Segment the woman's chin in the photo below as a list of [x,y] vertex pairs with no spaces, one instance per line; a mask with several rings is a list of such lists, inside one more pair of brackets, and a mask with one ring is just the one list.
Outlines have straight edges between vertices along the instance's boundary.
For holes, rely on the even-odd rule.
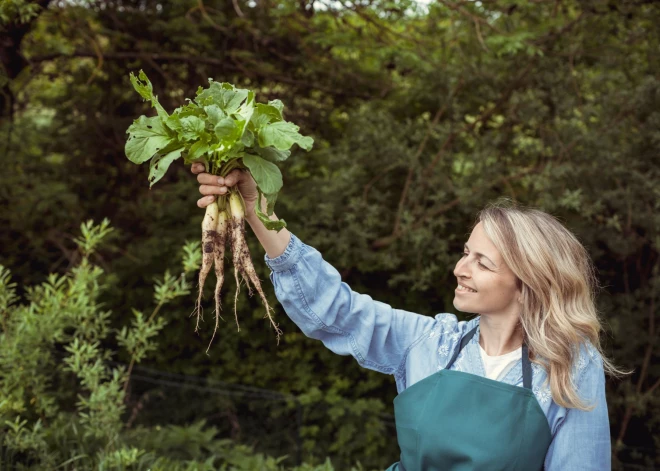
[[476,313],[478,312],[466,305],[467,303],[463,302],[456,297],[455,296],[453,303],[454,308],[457,310],[461,312],[468,313]]

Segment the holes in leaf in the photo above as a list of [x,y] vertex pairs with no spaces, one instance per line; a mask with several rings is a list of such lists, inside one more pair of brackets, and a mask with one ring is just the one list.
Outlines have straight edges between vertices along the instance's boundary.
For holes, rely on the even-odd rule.
[[147,125],[148,130],[149,129],[150,129],[154,128],[150,125]]

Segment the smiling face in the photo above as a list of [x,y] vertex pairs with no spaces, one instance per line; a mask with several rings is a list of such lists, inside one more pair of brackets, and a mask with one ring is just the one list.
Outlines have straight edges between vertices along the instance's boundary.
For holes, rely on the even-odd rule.
[[521,293],[516,284],[517,278],[504,262],[499,252],[486,235],[481,221],[474,228],[464,249],[464,253],[456,265],[454,271],[458,284],[466,286],[477,291],[474,292],[462,289],[458,285],[455,292],[454,307],[462,312],[483,314],[503,314],[517,317],[520,309],[518,301]]

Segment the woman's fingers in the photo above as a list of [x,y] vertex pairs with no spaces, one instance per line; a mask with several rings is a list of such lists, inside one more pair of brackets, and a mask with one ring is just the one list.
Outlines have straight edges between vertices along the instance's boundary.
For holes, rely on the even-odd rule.
[[197,175],[197,179],[200,184],[199,188],[200,194],[205,195],[196,202],[199,208],[204,208],[216,200],[216,195],[222,195],[227,194],[229,186],[235,186],[240,180],[242,175],[240,169],[235,169],[229,173],[226,177],[219,177],[205,172],[205,166],[201,163],[193,163],[191,166],[191,172]]
[[208,173],[198,173],[197,178],[198,182],[203,185],[228,186],[233,186],[237,184],[241,179],[242,175],[239,170],[236,169],[232,171],[225,177],[216,176]]
[[224,179],[224,184],[228,186],[232,186],[239,182],[242,176],[242,172],[238,169],[233,169],[235,170],[230,171]]
[[197,174],[198,174],[205,171],[204,165],[201,163],[194,163],[191,165],[191,169],[192,173]]
[[227,186],[209,185],[202,184],[199,188],[200,193],[204,195],[221,195],[227,193]]
[[198,207],[203,208],[204,208],[210,204],[215,201],[216,197],[214,196],[207,196],[200,198],[197,202]]
[[206,195],[197,200],[197,206],[201,208],[205,208],[216,200],[216,195],[226,194],[227,188],[224,184],[224,179],[205,172],[205,166],[201,163],[193,163],[191,166],[191,171],[193,174],[197,174],[197,179],[200,184],[199,190],[202,195]]
[[208,173],[201,173],[197,175],[197,179],[200,184],[221,186],[225,185],[225,180],[221,177],[215,176]]

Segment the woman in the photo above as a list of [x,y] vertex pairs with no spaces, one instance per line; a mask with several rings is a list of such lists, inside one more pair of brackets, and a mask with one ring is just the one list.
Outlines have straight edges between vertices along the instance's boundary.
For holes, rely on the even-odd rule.
[[459,322],[454,314],[438,314],[433,318],[398,309],[352,291],[320,253],[283,228],[279,233],[267,230],[253,213],[258,194],[251,174],[235,170],[224,178],[205,173],[202,164],[193,164],[192,171],[197,174],[202,196],[197,205],[203,208],[236,184],[246,203],[247,220],[266,251],[265,260],[272,271],[270,276],[278,299],[290,317],[308,337],[319,339],[334,353],[354,356],[361,366],[394,375],[399,393],[394,402],[400,458],[389,470],[586,470],[603,471],[611,469],[609,425],[604,373],[623,373],[609,362],[600,348],[599,335],[601,326],[594,304],[594,289],[597,284],[587,252],[577,239],[552,216],[537,210],[492,205],[482,210],[453,272],[458,281],[453,305],[460,311],[479,314],[474,319]]

